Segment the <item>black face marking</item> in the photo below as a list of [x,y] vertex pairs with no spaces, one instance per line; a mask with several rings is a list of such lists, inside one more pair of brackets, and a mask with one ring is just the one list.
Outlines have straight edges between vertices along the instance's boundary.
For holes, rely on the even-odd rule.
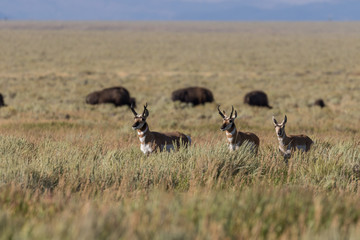
[[[284,126],[277,126],[279,125],[275,126],[275,129],[278,137],[283,137],[284,135]],[[279,128],[277,131],[276,128]]]
[[227,130],[231,128],[233,124],[233,119],[224,119],[224,121],[221,127],[219,128],[223,131]]
[[138,116],[137,115],[134,119],[134,123],[133,123],[132,127],[134,130],[137,129],[141,128],[146,122],[146,119],[142,117]]

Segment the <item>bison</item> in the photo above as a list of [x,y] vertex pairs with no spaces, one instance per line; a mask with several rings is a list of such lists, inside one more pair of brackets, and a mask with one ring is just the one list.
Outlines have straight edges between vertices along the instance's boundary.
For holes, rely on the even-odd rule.
[[324,99],[318,99],[314,102],[314,106],[318,106],[322,108],[326,106],[323,100]]
[[111,103],[115,105],[117,108],[117,106],[128,105],[129,107],[132,105],[136,106],[136,103],[135,98],[131,98],[129,92],[126,88],[122,87],[110,87],[112,88],[107,88],[100,91],[96,91],[89,94],[86,98],[86,103],[89,104],[93,105],[107,103]]
[[179,101],[187,103],[191,103],[195,106],[200,104],[204,104],[207,102],[213,102],[214,100],[213,95],[211,91],[205,88],[199,87],[189,87],[187,88],[179,89],[175,91],[172,92],[172,100],[175,101]]
[[244,98],[244,103],[249,105],[252,106],[266,107],[270,109],[273,107],[269,106],[268,101],[267,95],[262,91],[252,91],[248,93],[247,93]]
[[2,94],[0,92],[0,107],[3,107],[7,105],[4,103],[4,99]]

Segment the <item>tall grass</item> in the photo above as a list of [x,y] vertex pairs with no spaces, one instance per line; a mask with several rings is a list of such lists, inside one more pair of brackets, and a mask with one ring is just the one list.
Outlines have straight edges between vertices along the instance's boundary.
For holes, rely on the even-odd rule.
[[304,238],[317,235],[327,237],[329,229],[340,237],[355,237],[355,230],[360,221],[360,204],[358,196],[360,153],[359,148],[352,143],[329,144],[318,142],[310,154],[296,154],[287,165],[275,150],[262,149],[256,156],[244,148],[231,154],[225,145],[211,146],[196,146],[173,153],[160,153],[146,157],[136,148],[113,150],[106,150],[106,143],[101,141],[85,146],[76,146],[63,142],[46,140],[35,145],[23,139],[3,136],[0,141],[1,163],[1,177],[0,212],[3,229],[1,236],[5,238],[105,238],[212,238],[278,238],[299,237]]
[[51,190],[57,187],[61,183],[61,187],[69,187],[74,190],[85,187],[90,183],[100,189],[105,189],[114,187],[123,189],[125,193],[129,191],[155,189],[181,191],[189,191],[193,188],[218,189],[257,185],[258,183],[274,185],[284,184],[308,186],[314,189],[325,190],[337,189],[347,191],[356,191],[358,176],[357,168],[360,164],[360,155],[359,146],[352,143],[341,143],[334,145],[317,142],[310,154],[295,153],[289,163],[285,163],[281,155],[274,149],[263,149],[256,156],[244,147],[235,152],[229,152],[227,146],[223,145],[211,146],[195,146],[188,149],[181,149],[176,152],[167,152],[145,156],[135,147],[127,149],[111,150],[106,150],[106,143],[101,141],[83,146],[76,146],[63,142],[57,142],[46,140],[35,145],[25,140],[11,137],[1,137],[0,142],[0,152],[2,156],[1,166],[3,170],[1,181],[5,183],[18,183],[27,188],[33,189]]

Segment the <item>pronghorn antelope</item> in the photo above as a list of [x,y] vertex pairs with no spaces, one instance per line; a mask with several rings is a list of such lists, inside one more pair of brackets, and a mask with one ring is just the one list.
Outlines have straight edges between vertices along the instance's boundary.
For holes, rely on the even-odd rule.
[[191,137],[179,132],[164,133],[154,132],[150,131],[149,127],[146,120],[149,115],[149,111],[147,109],[147,103],[144,107],[143,113],[138,115],[133,106],[130,107],[134,115],[134,124],[132,125],[132,129],[137,131],[138,136],[141,144],[140,148],[143,153],[147,155],[153,152],[158,150],[162,151],[164,150],[169,151],[175,149],[174,144],[179,148],[182,144],[186,147],[191,144]]
[[226,131],[226,136],[229,143],[229,149],[232,151],[238,149],[245,141],[249,142],[247,144],[251,145],[252,148],[256,147],[256,151],[258,149],[260,140],[259,139],[254,133],[237,131],[235,124],[235,120],[237,116],[237,112],[235,110],[235,115],[233,116],[234,109],[232,105],[232,110],[230,115],[229,117],[225,115],[225,111],[221,112],[219,106],[220,108],[220,104],[218,107],[218,111],[220,115],[223,119],[223,123],[220,129],[223,131]]
[[287,121],[287,117],[285,114],[285,117],[282,123],[278,124],[274,116],[272,118],[275,128],[279,143],[279,150],[283,153],[285,161],[286,160],[291,156],[291,152],[296,150],[300,150],[304,152],[305,152],[309,151],[311,146],[313,142],[308,136],[304,135],[293,135],[287,136],[285,132],[285,125]]

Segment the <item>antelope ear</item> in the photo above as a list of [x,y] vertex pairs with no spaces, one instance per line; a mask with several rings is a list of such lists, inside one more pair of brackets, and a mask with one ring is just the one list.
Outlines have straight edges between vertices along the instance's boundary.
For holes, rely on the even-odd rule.
[[238,118],[237,117],[237,111],[235,109],[235,114],[233,118],[234,119]]
[[149,111],[146,109],[145,109],[143,114],[143,118],[145,118],[146,119],[149,115]]
[[274,116],[272,116],[272,118],[274,126],[277,126],[278,124],[278,123]]
[[287,121],[287,116],[285,115],[283,122],[282,121],[281,125],[285,125]]

